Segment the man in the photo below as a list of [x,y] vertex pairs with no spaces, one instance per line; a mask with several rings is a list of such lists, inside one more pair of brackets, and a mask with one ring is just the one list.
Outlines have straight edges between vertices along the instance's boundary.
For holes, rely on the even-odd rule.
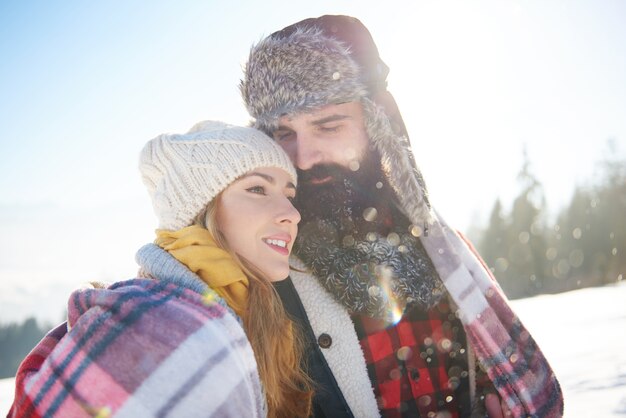
[[368,31],[357,19],[345,16],[325,16],[301,21],[267,37],[252,48],[241,85],[243,98],[256,126],[273,136],[297,165],[300,186],[295,203],[302,215],[291,280],[276,287],[287,307],[312,342],[308,371],[317,384],[314,415],[331,417],[354,416],[416,417],[505,416],[561,417],[564,406],[560,387],[544,356],[511,309],[488,269],[471,246],[442,220],[430,205],[424,181],[414,162],[404,122],[386,84],[387,70]]

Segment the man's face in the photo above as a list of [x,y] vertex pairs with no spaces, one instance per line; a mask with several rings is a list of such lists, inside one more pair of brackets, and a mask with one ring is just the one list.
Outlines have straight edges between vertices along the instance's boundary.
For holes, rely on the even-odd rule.
[[[302,171],[306,171],[317,165],[327,165],[334,164],[355,171],[359,170],[358,163],[363,157],[368,147],[369,140],[366,133],[362,105],[357,101],[347,103],[326,105],[310,113],[303,113],[292,116],[284,116],[279,119],[279,127],[273,134],[274,139],[280,144],[290,157],[295,166]],[[307,179],[312,183],[319,184],[334,181],[331,177]]]
[[312,112],[282,117],[279,121],[279,127],[273,134],[274,138],[284,149],[297,167],[299,186],[295,204],[302,214],[303,221],[322,218],[333,219],[351,217],[377,201],[377,185],[380,181],[380,157],[370,149],[368,136],[365,129],[365,123],[362,105],[356,101],[348,103],[327,105]]

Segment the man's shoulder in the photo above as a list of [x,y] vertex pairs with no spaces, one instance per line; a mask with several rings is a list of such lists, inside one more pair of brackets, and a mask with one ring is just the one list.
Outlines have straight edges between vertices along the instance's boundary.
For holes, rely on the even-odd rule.
[[[83,404],[98,405],[106,398],[113,411],[130,407],[128,416],[139,416],[139,412],[167,406],[167,401],[175,398],[182,382],[198,379],[195,386],[205,393],[212,393],[212,404],[199,399],[198,404],[207,407],[226,405],[232,400],[239,401],[257,412],[262,408],[261,392],[253,353],[243,330],[235,318],[220,305],[184,287],[149,279],[135,279],[101,287],[84,288],[73,292],[69,302],[69,325],[63,324],[44,338],[19,369],[16,381],[18,400],[13,411],[17,415],[31,407],[51,416],[69,414]],[[58,393],[54,411],[47,405],[34,406],[30,402],[53,393]],[[182,411],[182,416],[197,416],[200,409]],[[233,396],[232,388],[240,385],[245,388],[240,395]],[[75,387],[66,388],[64,382],[79,382]],[[224,375],[223,370],[231,370],[231,377]]]

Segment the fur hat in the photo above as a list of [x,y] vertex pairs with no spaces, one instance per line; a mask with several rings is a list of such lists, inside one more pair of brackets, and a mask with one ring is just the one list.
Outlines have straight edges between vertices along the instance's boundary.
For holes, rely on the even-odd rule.
[[287,27],[271,35],[252,47],[240,86],[241,93],[250,115],[255,119],[254,126],[269,134],[277,129],[279,117],[310,111],[325,105],[357,101],[361,102],[366,116],[366,130],[372,144],[381,156],[382,166],[388,181],[395,191],[400,207],[413,223],[430,223],[432,219],[426,186],[414,160],[405,126],[393,97],[386,89],[386,79],[389,69],[380,58],[375,44],[367,28],[356,18],[345,16],[323,16],[318,18],[307,19]]
[[336,39],[324,36],[319,27],[298,28],[286,38],[266,37],[251,52],[245,71],[245,79],[241,82],[240,89],[249,112],[256,120],[256,125],[267,133],[276,129],[278,119],[283,115],[311,110],[330,103],[339,103],[357,101],[367,94],[366,88],[360,79],[359,67],[350,57],[349,48]]
[[297,177],[296,172],[287,155],[275,142],[261,132],[253,128],[232,126],[221,122],[205,121],[195,125],[187,134],[163,134],[149,141],[142,150],[140,156],[139,170],[150,195],[161,229],[176,230],[189,226],[206,205],[236,179],[256,168],[267,167],[278,167],[288,172],[295,186]]

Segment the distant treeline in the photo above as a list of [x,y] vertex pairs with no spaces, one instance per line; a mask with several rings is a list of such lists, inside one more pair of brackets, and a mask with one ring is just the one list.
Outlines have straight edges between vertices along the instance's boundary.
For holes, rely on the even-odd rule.
[[[591,184],[577,187],[569,204],[550,220],[546,212],[546,203],[541,183],[531,172],[527,156],[519,175],[521,192],[513,202],[510,211],[506,214],[499,199],[495,202],[488,224],[477,241],[480,253],[495,274],[502,288],[509,298],[520,298],[543,293],[554,293],[617,282],[626,278],[626,160],[619,159],[615,143],[609,140],[607,157],[598,163],[599,175]],[[558,160],[553,169],[558,172]]]
[[0,378],[14,377],[19,365],[24,358],[47,332],[52,327],[45,325],[39,325],[34,318],[30,318],[19,324],[10,324],[6,325],[0,324]]

